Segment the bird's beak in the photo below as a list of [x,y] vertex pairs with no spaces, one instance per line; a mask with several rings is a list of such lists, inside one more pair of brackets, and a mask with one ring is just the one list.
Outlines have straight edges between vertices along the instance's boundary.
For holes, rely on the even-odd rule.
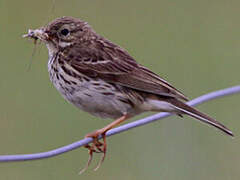
[[43,30],[45,29],[38,29],[34,30],[30,29],[28,30],[28,34],[24,34],[23,37],[24,38],[31,38],[35,40],[39,40],[38,39],[42,41],[47,41],[49,38],[48,34]]

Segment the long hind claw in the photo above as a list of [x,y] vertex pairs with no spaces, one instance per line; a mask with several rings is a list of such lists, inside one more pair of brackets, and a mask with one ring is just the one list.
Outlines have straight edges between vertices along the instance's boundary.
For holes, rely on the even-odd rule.
[[92,146],[87,145],[84,147],[88,148],[89,157],[87,163],[83,169],[81,171],[80,169],[79,175],[86,171],[88,168],[92,161],[93,156],[93,152],[95,152],[95,149],[92,149]]
[[[80,171],[80,174],[84,172],[88,168],[91,163],[93,157],[93,153],[103,153],[101,158],[96,167],[94,170],[95,172],[100,167],[104,160],[106,156],[107,145],[106,140],[106,132],[114,127],[118,125],[130,117],[130,116],[126,114],[121,117],[117,119],[103,128],[91,133],[87,134],[85,137],[85,138],[89,138],[89,137],[93,138],[93,141],[91,145],[87,145],[84,147],[88,148],[89,152],[89,158],[87,163],[85,167],[85,168]],[[100,135],[101,135],[103,139],[103,143],[98,140],[99,136]]]
[[107,148],[106,140],[106,136],[104,132],[102,135],[103,139],[103,143],[98,140],[98,136],[97,135],[95,135],[99,133],[95,132],[97,133],[95,134],[93,133],[86,136],[87,137],[92,137],[93,139],[93,141],[91,145],[88,144],[84,146],[84,147],[88,149],[89,156],[86,166],[78,173],[81,174],[87,170],[91,163],[93,158],[93,153],[103,153],[103,154],[97,166],[94,170],[95,172],[100,167],[104,160],[106,155],[106,146]]
[[106,133],[102,134],[103,138],[103,144],[102,153],[103,153],[101,158],[98,163],[95,169],[93,170],[96,171],[100,168],[100,167],[104,160],[106,156],[107,145],[106,142],[106,134],[104,134]]

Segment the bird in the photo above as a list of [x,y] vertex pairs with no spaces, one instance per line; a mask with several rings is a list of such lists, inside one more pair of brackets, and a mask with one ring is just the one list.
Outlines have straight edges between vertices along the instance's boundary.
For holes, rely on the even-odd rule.
[[[137,62],[125,49],[96,33],[92,27],[86,22],[78,18],[64,16],[56,19],[46,25],[34,30],[29,29],[27,34],[22,37],[38,40],[46,45],[48,52],[48,70],[51,82],[65,99],[80,109],[100,118],[104,118],[115,119],[111,123],[104,127],[88,134],[85,137],[93,138],[93,142],[85,146],[88,150],[89,158],[85,167],[81,172],[85,171],[92,161],[93,153],[100,152],[103,154],[95,170],[99,168],[105,158],[107,149],[106,136],[106,132],[130,118],[142,113],[150,111],[155,112],[169,112],[181,116],[186,114],[202,122],[215,127],[228,135],[233,136],[233,133],[225,126],[213,118],[186,104],[188,100],[186,96],[157,74]],[[103,141],[99,141],[99,137],[103,137]]]

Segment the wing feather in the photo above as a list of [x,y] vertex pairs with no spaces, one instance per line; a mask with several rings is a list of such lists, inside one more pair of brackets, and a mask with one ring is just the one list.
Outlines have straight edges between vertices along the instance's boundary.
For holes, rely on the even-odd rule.
[[[68,53],[63,56],[67,59],[72,59],[68,63],[77,71],[88,76],[99,78],[101,78],[108,82],[113,83],[119,84],[123,86],[127,87],[141,91],[163,96],[173,97],[182,99],[187,101],[187,98],[179,91],[166,81],[159,76],[148,69],[138,64],[125,50],[114,44],[108,41],[104,40],[97,40],[95,46],[87,45],[86,44],[87,48],[82,44],[78,46],[75,45],[74,51],[73,48],[68,49]],[[68,58],[71,56],[73,58]]]

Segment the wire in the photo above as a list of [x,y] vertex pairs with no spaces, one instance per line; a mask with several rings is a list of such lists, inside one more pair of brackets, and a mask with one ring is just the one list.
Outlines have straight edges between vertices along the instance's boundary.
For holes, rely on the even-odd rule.
[[[92,138],[86,138],[84,139],[83,139],[68,145],[52,150],[45,152],[31,154],[27,154],[5,155],[0,155],[0,162],[18,161],[35,160],[39,159],[48,158],[70,151],[83,146],[91,142],[92,142]],[[108,131],[105,136],[110,136],[138,127],[164,118],[175,114],[165,113],[160,113],[153,115],[124,125],[123,125]],[[204,102],[229,95],[234,95],[232,94],[240,93],[240,85],[236,86],[212,92],[201,96],[192,100],[187,103],[188,105],[193,106],[200,104]]]

